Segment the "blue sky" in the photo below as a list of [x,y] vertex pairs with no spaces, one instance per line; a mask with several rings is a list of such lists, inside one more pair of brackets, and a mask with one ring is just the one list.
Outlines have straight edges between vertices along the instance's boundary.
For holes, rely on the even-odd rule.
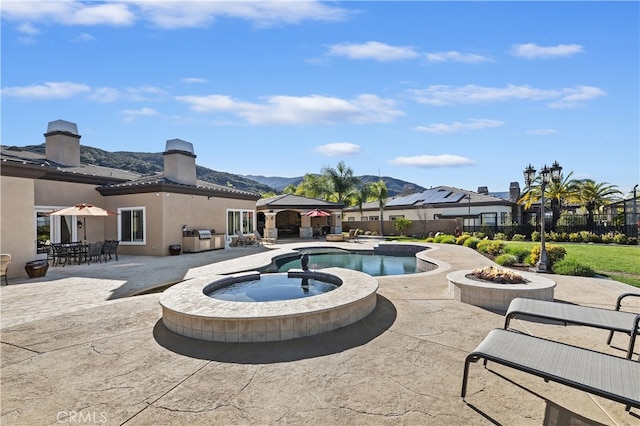
[[508,2],[356,1],[338,2],[282,1],[239,2],[193,1],[42,2],[2,0],[2,145],[43,144],[48,121],[61,119],[77,123],[82,144],[111,151],[162,152],[168,139],[179,138],[193,143],[198,165],[229,173],[292,177],[317,172],[342,160],[356,173],[396,177],[427,187],[445,185],[471,190],[487,185],[490,191],[507,191],[512,180],[524,187],[522,171],[530,162],[538,169],[557,160],[573,178],[609,182],[627,194],[640,180],[639,2]]

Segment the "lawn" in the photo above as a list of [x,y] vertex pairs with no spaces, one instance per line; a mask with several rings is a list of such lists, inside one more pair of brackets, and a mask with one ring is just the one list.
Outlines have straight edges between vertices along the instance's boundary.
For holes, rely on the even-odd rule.
[[[640,245],[594,244],[570,243],[562,243],[548,242],[547,245],[556,245],[564,247],[567,253],[566,259],[570,259],[591,267],[597,274],[640,288]],[[540,242],[521,242],[507,241],[506,246],[514,246],[523,247],[529,250],[535,246],[539,246]],[[407,237],[393,237],[397,240],[412,241],[424,241],[424,240]]]
[[[573,259],[580,263],[591,267],[597,274],[609,277],[615,280],[640,288],[640,246],[634,245],[594,244],[566,243],[559,243],[551,242],[546,245],[555,245],[564,247],[567,252],[566,259]],[[539,245],[539,243],[527,242],[516,242],[508,241],[506,245],[517,245],[521,247],[531,248]]]

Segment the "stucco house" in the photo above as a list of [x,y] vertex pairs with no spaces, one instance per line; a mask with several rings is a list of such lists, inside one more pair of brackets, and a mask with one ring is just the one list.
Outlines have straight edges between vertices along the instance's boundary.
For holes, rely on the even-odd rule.
[[[167,140],[164,153],[164,172],[151,175],[142,175],[80,162],[80,136],[76,124],[62,120],[49,122],[45,138],[45,156],[10,146],[2,146],[0,156],[0,252],[12,254],[12,262],[8,278],[26,276],[23,266],[28,261],[46,258],[44,242],[68,242],[82,240],[86,231],[87,241],[120,240],[119,253],[126,254],[163,256],[169,254],[169,246],[183,243],[183,229],[201,229],[220,234],[233,234],[239,230],[250,234],[256,227],[256,201],[260,198],[259,194],[196,180],[196,156],[191,143],[179,139]],[[82,203],[92,204],[119,213],[109,217],[91,217],[49,216],[52,211]]]
[[[418,193],[387,199],[384,206],[382,220],[388,222],[385,226],[385,232],[393,233],[392,221],[398,218],[405,218],[414,222],[407,234],[427,234],[432,231],[438,231],[453,233],[456,228],[473,231],[485,226],[492,228],[502,225],[511,224],[514,216],[515,200],[501,198],[490,195],[486,191],[476,192],[445,186],[438,186]],[[364,203],[361,208],[357,206],[349,207],[343,210],[345,227],[375,231],[379,230],[380,212],[378,201]],[[511,188],[519,192],[519,188]]]

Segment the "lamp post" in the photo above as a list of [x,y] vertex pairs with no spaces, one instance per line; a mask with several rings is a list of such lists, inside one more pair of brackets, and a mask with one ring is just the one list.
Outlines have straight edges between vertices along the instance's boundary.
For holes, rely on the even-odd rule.
[[[561,167],[556,160],[549,169],[545,164],[540,172],[541,205],[540,210],[541,243],[540,256],[537,265],[537,272],[548,272],[547,254],[545,244],[545,195],[546,185],[552,181],[558,183],[560,179],[562,167]],[[526,185],[529,187],[534,183],[535,179],[536,170],[530,163],[524,171],[524,177]]]

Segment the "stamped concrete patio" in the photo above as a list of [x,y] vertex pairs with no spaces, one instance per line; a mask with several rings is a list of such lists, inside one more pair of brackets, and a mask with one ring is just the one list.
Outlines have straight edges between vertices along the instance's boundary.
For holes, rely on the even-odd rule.
[[[640,423],[640,411],[624,412],[625,406],[494,364],[471,366],[467,402],[459,398],[464,359],[491,329],[503,326],[502,314],[455,301],[449,292],[446,276],[451,271],[485,266],[493,263],[469,248],[450,245],[429,244],[428,256],[440,268],[421,274],[379,278],[378,305],[371,315],[350,326],[316,336],[274,343],[218,343],[197,341],[173,334],[162,325],[158,294],[131,296],[150,288],[196,276],[244,270],[266,264],[275,251],[319,243],[315,241],[257,247],[245,247],[159,258],[122,256],[118,262],[50,268],[46,277],[13,281],[1,290],[1,424],[8,425],[91,424],[120,425],[260,425],[279,424],[314,425],[352,424],[365,425],[479,425],[486,424],[527,425],[581,424],[630,425]],[[511,326],[527,332],[624,357],[626,336],[615,336],[612,348],[606,345],[607,332],[601,330],[517,320]],[[612,308],[618,294],[635,289],[612,280],[551,276],[557,283],[555,300]],[[363,248],[374,243],[362,241],[355,243],[330,243],[334,246]]]

